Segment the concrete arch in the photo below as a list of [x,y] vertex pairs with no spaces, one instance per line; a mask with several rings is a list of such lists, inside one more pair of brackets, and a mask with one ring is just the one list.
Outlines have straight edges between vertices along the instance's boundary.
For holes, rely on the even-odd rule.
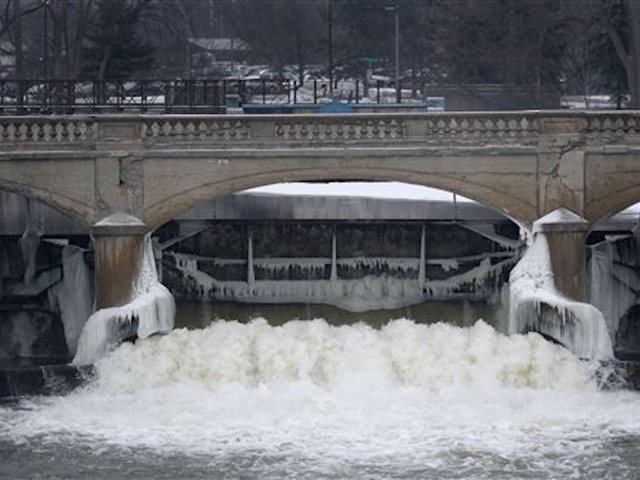
[[594,224],[606,220],[616,214],[640,201],[640,184],[634,186],[613,192],[593,202],[594,205],[588,209],[588,218]]
[[76,220],[82,224],[90,232],[91,219],[94,217],[94,209],[90,206],[78,201],[78,200],[56,192],[8,181],[0,178],[0,190],[3,190],[20,195],[27,198],[36,200],[42,203],[48,207]]
[[506,192],[497,190],[493,187],[463,176],[450,173],[437,175],[433,173],[410,169],[388,168],[357,168],[345,166],[328,172],[326,168],[304,167],[276,170],[271,169],[244,175],[236,175],[204,179],[198,184],[161,199],[147,206],[144,211],[144,220],[151,230],[155,229],[179,215],[215,197],[269,184],[300,181],[396,181],[442,189],[467,197],[499,212],[521,226],[527,227],[537,218],[535,205],[530,204],[525,199]]

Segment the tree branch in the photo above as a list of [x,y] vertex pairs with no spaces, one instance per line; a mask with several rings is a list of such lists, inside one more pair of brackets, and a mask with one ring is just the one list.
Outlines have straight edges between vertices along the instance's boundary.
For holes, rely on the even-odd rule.
[[[15,17],[10,18],[0,29],[0,37],[4,35],[11,27],[15,21]],[[45,4],[41,3],[36,5],[36,6],[29,9],[25,10],[20,13],[20,17],[33,13],[43,8]]]
[[615,49],[624,67],[628,72],[631,67],[631,58],[625,47],[621,37],[619,33],[613,26],[610,22],[607,22],[606,27],[606,31],[614,46]]

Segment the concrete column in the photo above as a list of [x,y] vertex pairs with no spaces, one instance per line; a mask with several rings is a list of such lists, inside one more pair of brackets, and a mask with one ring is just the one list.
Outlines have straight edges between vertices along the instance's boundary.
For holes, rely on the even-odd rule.
[[418,273],[418,279],[419,287],[421,291],[424,287],[426,280],[426,229],[424,224],[421,229],[420,252],[420,261]]
[[331,265],[330,280],[333,281],[337,280],[337,245],[335,227],[332,232],[332,246],[331,261]]
[[157,237],[152,237],[152,244],[154,259],[156,266],[157,273],[158,277],[158,281],[162,283],[163,279],[163,251],[161,245],[160,245]]
[[248,237],[248,247],[247,270],[247,282],[250,286],[255,284],[254,262],[253,253],[252,233],[249,230]]
[[146,226],[133,217],[128,217],[134,222],[112,222],[107,219],[94,225],[92,229],[92,234],[94,246],[96,305],[97,309],[119,306],[126,304],[133,299],[133,289],[137,280],[144,254],[144,238],[147,231]]
[[585,219],[566,209],[562,208],[551,213],[534,223],[534,233],[543,233],[547,240],[554,278],[554,283],[557,289],[566,296],[577,301],[586,301],[586,239],[589,229],[589,224]]

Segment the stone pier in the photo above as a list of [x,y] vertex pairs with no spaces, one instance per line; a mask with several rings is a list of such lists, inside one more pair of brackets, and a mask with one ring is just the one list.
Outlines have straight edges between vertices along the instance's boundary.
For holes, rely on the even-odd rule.
[[582,302],[586,301],[586,240],[589,230],[589,222],[583,218],[567,209],[561,208],[543,217],[534,223],[534,234],[543,233],[547,240],[556,289],[570,299]]
[[135,217],[121,213],[110,216],[92,226],[92,233],[94,244],[95,257],[96,303],[97,309],[121,306],[130,302],[133,298],[135,285],[138,278],[143,257],[144,238],[148,228]]

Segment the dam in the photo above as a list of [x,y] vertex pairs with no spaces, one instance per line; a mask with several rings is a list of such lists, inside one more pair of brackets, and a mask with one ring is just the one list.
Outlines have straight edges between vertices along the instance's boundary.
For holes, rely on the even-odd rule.
[[[47,403],[32,399],[18,409],[0,407],[0,452],[12,452],[13,443],[28,439],[32,447],[10,456],[0,469],[14,476],[25,460],[37,471],[48,454],[62,455],[55,474],[76,476],[82,462],[111,472],[113,465],[140,465],[154,475],[204,475],[212,469],[233,476],[268,474],[267,478],[285,477],[304,465],[323,477],[370,471],[376,477],[397,468],[444,476],[453,470],[473,476],[479,472],[474,463],[460,464],[465,455],[481,456],[484,468],[501,468],[493,451],[508,436],[511,448],[503,453],[516,461],[537,462],[544,473],[575,470],[599,452],[606,452],[605,460],[589,470],[592,479],[612,470],[623,473],[635,469],[633,462],[609,461],[609,454],[623,455],[617,433],[602,432],[603,421],[618,432],[628,430],[638,405],[628,391],[600,391],[587,372],[598,364],[579,362],[569,351],[538,336],[502,335],[500,319],[485,316],[500,310],[509,274],[524,248],[518,225],[497,212],[450,194],[428,200],[351,196],[276,194],[273,188],[217,198],[159,228],[151,239],[159,276],[177,299],[176,328],[172,333],[124,344],[96,364],[91,385]],[[61,272],[45,297],[57,296],[60,312],[51,309],[49,316],[64,318],[64,296],[90,298],[93,262],[90,239],[82,225],[24,197],[2,193],[3,258],[19,264],[31,230],[40,233],[32,284],[47,285],[40,277],[57,268]],[[326,310],[327,297],[317,298],[317,282],[331,282],[333,274],[339,282],[358,282],[365,278],[386,278],[420,287],[445,281],[447,288],[429,290],[427,297],[390,296],[404,306],[381,317],[358,311],[358,305],[340,305],[356,312]],[[38,295],[17,295],[17,284],[25,285],[23,271],[3,276],[3,301],[21,302],[22,317],[13,321],[13,342],[3,342],[3,354],[47,354],[41,339],[57,338],[59,361],[70,356],[68,322],[30,334],[16,332],[27,325]],[[632,253],[618,242],[629,243],[637,220],[636,210],[619,215],[591,232],[589,270],[607,266],[602,250]],[[571,442],[578,422],[583,434],[601,439],[587,449],[572,450],[561,468],[551,461],[557,440]],[[50,394],[64,393],[57,386],[68,373],[44,365]],[[273,312],[265,302],[275,297],[278,302],[306,302],[298,309]],[[384,453],[398,436],[408,436],[401,455]],[[288,300],[280,295],[292,288],[291,282],[305,283],[311,287]],[[374,288],[362,293],[368,302],[390,297]],[[14,351],[15,338],[37,340]],[[385,184],[363,184],[370,191],[383,192]],[[438,300],[453,306],[448,319]],[[622,336],[629,350],[636,348],[631,336]],[[300,188],[321,190],[326,185],[307,184]],[[554,402],[573,406],[565,409],[548,408]],[[340,185],[342,191],[359,188],[353,183]],[[413,186],[396,184],[406,196]],[[280,283],[268,291],[260,282]],[[208,460],[212,452],[220,457],[213,466]],[[4,336],[9,311],[3,307]],[[467,273],[467,282],[450,281]],[[346,440],[353,446],[345,451],[340,444]],[[131,450],[145,452],[132,460]],[[332,299],[339,304],[345,298],[335,294]],[[444,460],[429,464],[434,454]],[[233,431],[232,453],[227,442]],[[441,435],[423,434],[435,428]],[[172,421],[171,434],[163,425]],[[449,459],[451,450],[463,451]],[[555,429],[542,428],[554,421]]]
[[[465,198],[454,203],[451,194],[440,200],[346,196],[292,195],[265,193],[258,191],[220,197],[187,213],[157,230],[151,240],[159,276],[178,302],[265,304],[333,305],[344,312],[399,309],[429,301],[455,300],[497,306],[500,302],[500,292],[516,259],[520,244],[518,227],[505,217]],[[75,354],[80,328],[91,310],[92,257],[89,248],[91,240],[81,225],[39,203],[12,194],[2,193],[4,256],[8,268],[3,277],[4,316],[12,308],[21,320],[7,321],[15,332],[26,329],[22,334],[4,335],[4,356],[37,356],[33,348],[16,340],[23,337],[38,346],[44,340],[27,331],[37,332],[42,321],[34,312],[32,322],[23,319],[25,309],[56,314],[58,334],[64,329],[69,356]],[[76,278],[79,285],[72,289],[76,304],[84,305],[72,319],[64,300],[67,277]],[[30,231],[38,231],[42,239],[35,239],[37,253],[32,265],[21,265]],[[343,191],[364,186],[377,190],[406,190],[411,185],[346,183],[340,186]],[[64,353],[65,338],[59,338],[53,352]],[[52,308],[41,298],[57,297]],[[40,333],[50,339],[57,337],[50,330]],[[314,185],[298,184],[309,191]],[[422,189],[432,195],[436,190]]]
[[[153,257],[159,278],[178,302],[178,327],[186,316],[207,316],[206,327],[213,311],[231,312],[248,320],[279,305],[291,305],[290,315],[312,317],[315,310],[324,318],[368,318],[357,313],[380,311],[385,319],[396,315],[412,317],[411,310],[419,310],[421,319],[466,318],[467,324],[481,317],[503,332],[509,331],[509,274],[527,247],[518,225],[500,213],[457,195],[407,184],[350,182],[330,184],[282,184],[219,197],[187,212],[156,230],[151,239]],[[77,352],[82,326],[93,310],[95,260],[92,255],[92,240],[82,223],[19,195],[3,192],[1,205],[4,270],[2,278],[3,317],[2,354],[5,359],[34,359],[46,364],[72,358]],[[624,254],[628,265],[634,261],[628,252],[637,220],[631,210],[597,226],[590,235],[587,268],[591,301],[605,312],[618,358],[633,359],[640,348],[633,316],[635,301],[632,284],[603,287],[598,283],[603,274],[619,278],[613,257]],[[382,192],[366,197],[357,190]],[[394,191],[392,198],[385,198],[384,191]],[[453,306],[455,314],[445,312]]]
[[[382,117],[370,123],[356,116],[342,123],[329,116],[297,122],[269,117],[231,125],[207,118],[190,123],[183,118],[5,119],[0,166],[1,272],[0,387],[11,396],[46,392],[53,397],[21,397],[17,405],[0,406],[0,453],[8,455],[0,472],[14,478],[26,461],[37,472],[55,456],[55,475],[74,477],[86,467],[118,472],[143,470],[153,476],[206,476],[212,472],[234,477],[284,478],[306,467],[313,477],[388,476],[403,470],[410,476],[477,476],[506,469],[518,478],[536,464],[541,478],[584,472],[583,478],[603,478],[610,472],[628,479],[638,467],[627,444],[637,442],[637,393],[625,389],[633,384],[640,337],[637,320],[637,210],[624,210],[637,201],[634,173],[636,127],[633,113],[581,115],[536,113]],[[410,193],[424,184],[449,190],[421,198]],[[285,180],[314,182],[270,188],[252,189]],[[403,193],[391,199],[381,194],[390,184]],[[342,194],[327,194],[322,187],[342,186]],[[582,448],[557,450],[576,441]],[[356,194],[361,187],[376,194]],[[84,384],[69,394],[68,386]]]

